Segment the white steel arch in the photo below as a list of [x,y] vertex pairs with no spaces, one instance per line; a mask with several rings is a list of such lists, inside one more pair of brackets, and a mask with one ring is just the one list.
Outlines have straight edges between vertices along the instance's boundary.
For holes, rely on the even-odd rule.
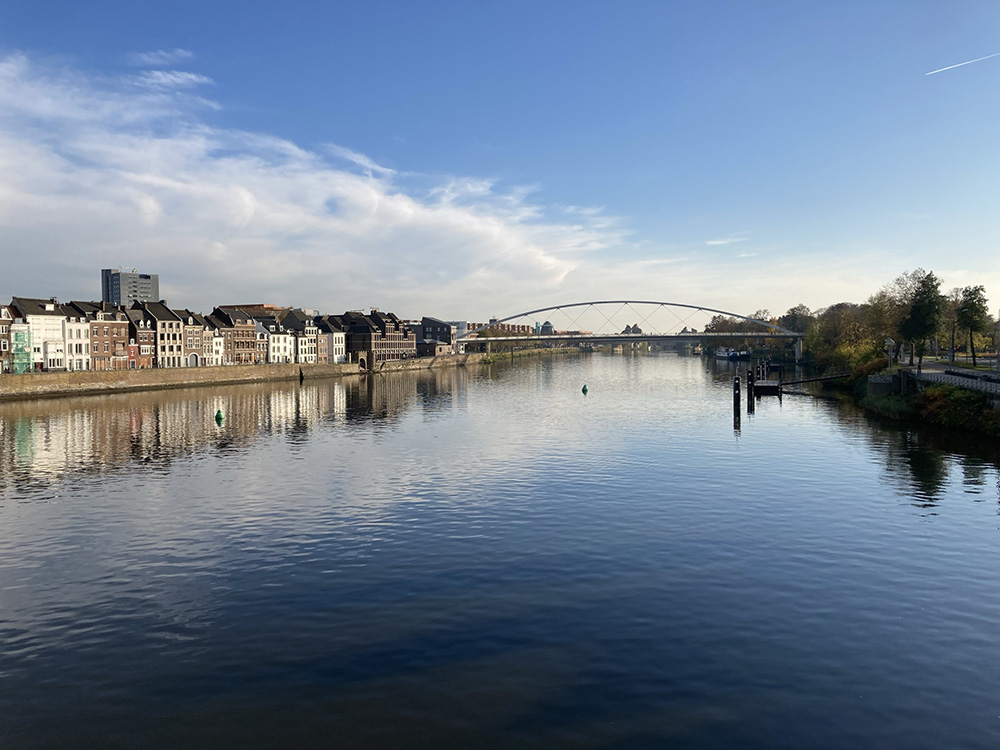
[[463,340],[499,324],[544,313],[582,307],[595,307],[599,305],[619,305],[624,306],[639,305],[652,306],[657,308],[670,307],[681,308],[701,312],[717,314],[735,318],[758,324],[770,329],[777,333],[785,334],[792,337],[802,337],[802,333],[789,330],[775,324],[736,313],[716,309],[703,306],[680,303],[642,300],[599,300],[564,304],[540,308],[493,320],[492,322],[469,331],[456,339]]

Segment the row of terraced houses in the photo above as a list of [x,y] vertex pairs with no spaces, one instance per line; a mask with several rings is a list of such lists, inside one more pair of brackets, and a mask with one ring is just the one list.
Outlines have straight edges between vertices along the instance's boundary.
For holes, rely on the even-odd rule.
[[165,301],[133,301],[131,305],[76,301],[61,303],[56,299],[13,297],[9,305],[0,305],[0,372],[17,373],[50,371],[113,370],[289,363],[308,364],[356,363],[366,369],[385,361],[454,352],[456,331],[471,324],[446,323],[431,317],[408,321],[373,308],[368,314],[352,310],[338,315],[320,314],[316,311],[265,304],[217,306],[208,314],[169,307]]

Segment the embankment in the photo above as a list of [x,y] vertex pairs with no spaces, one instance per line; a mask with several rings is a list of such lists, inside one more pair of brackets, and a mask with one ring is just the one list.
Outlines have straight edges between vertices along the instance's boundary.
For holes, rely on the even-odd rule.
[[[477,353],[384,362],[370,372],[360,371],[356,364],[330,365],[285,364],[105,371],[51,372],[20,375],[0,374],[0,401],[177,388],[290,380],[311,379],[351,376],[398,371],[463,366],[511,358],[509,354],[488,356]],[[542,349],[515,352],[516,357],[575,352],[566,349]]]

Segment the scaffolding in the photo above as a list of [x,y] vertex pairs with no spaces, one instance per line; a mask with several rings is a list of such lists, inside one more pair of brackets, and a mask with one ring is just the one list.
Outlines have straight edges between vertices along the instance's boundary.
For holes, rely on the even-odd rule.
[[11,337],[12,346],[11,351],[12,355],[11,368],[12,373],[17,374],[23,374],[33,372],[32,335],[30,330],[14,330],[16,326],[12,326]]

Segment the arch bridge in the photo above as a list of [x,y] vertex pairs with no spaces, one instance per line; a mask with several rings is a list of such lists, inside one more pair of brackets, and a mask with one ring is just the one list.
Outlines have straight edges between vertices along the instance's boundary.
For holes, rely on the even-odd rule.
[[[488,349],[493,344],[513,344],[535,342],[576,344],[593,343],[608,343],[612,345],[645,342],[687,342],[692,344],[715,340],[722,341],[735,339],[794,340],[796,360],[801,359],[803,333],[790,330],[764,320],[709,307],[672,302],[640,300],[600,300],[549,306],[490,320],[457,337],[457,344],[486,343]],[[704,332],[704,328],[716,314],[741,321],[743,330],[723,332]]]

